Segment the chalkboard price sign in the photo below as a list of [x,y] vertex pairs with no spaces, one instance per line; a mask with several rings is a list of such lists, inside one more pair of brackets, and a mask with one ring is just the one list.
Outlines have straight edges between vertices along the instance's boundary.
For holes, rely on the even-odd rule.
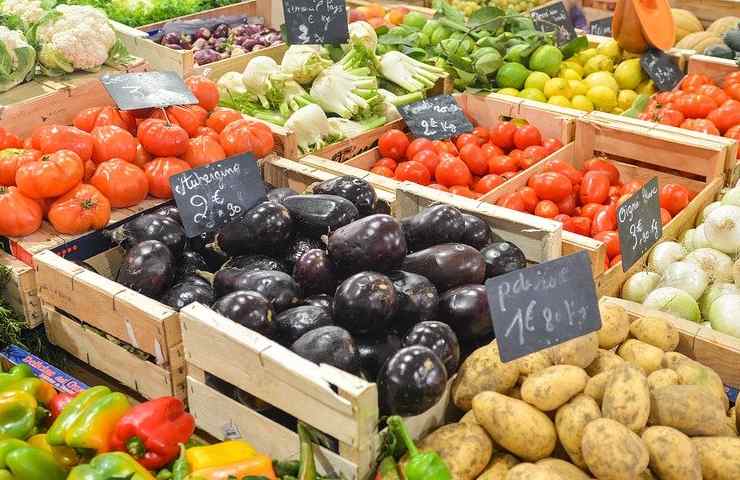
[[656,177],[646,184],[618,208],[617,215],[618,230],[623,270],[626,271],[646,253],[662,236],[662,224],[660,211],[658,178]]
[[473,126],[453,97],[449,95],[439,95],[411,104],[399,107],[399,112],[404,119],[413,136],[429,138],[435,140],[444,140],[473,130]]
[[530,15],[534,21],[535,27],[538,31],[545,32],[549,32],[556,31],[557,45],[563,45],[578,37],[565,5],[561,2],[557,2],[530,11]]
[[348,31],[347,12],[345,0],[283,0],[284,14],[286,22],[288,40],[290,44],[337,44],[347,43],[349,36]]
[[186,85],[181,77],[174,72],[141,72],[116,75],[105,75],[101,77],[101,82],[120,110],[132,110],[156,107],[161,108],[177,105],[191,105],[199,103],[197,99]]
[[675,88],[686,74],[678,67],[676,58],[654,48],[651,48],[642,55],[640,62],[642,68],[653,81],[657,89],[661,91],[668,91]]
[[593,35],[603,36],[608,37],[612,37],[612,16],[605,18],[592,21],[589,25],[589,33]]
[[205,232],[213,231],[235,220],[266,197],[266,191],[254,156],[250,153],[229,158],[200,168],[187,171],[170,177],[170,183],[175,201],[180,213],[187,236],[191,238]]
[[502,360],[508,362],[531,353],[542,350],[601,329],[601,321],[591,265],[588,256],[584,251],[525,269],[488,279],[485,283],[490,311]]

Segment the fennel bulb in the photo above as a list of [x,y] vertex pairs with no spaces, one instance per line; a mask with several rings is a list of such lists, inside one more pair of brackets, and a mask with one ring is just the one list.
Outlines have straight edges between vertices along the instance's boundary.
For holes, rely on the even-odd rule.
[[324,58],[320,53],[320,48],[316,46],[304,45],[291,45],[286,52],[282,61],[281,68],[284,73],[291,75],[294,80],[300,84],[305,85],[310,84],[316,77],[319,73],[333,64],[331,60]]
[[296,134],[298,146],[302,153],[307,153],[322,148],[326,145],[333,143],[341,139],[341,135],[333,130],[323,110],[317,104],[309,104],[299,109],[289,117],[284,126]]
[[247,65],[243,73],[243,82],[249,93],[253,95],[257,98],[264,108],[268,109],[274,104],[280,104],[283,99],[282,89],[286,80],[291,78],[282,72],[279,65],[272,58],[264,56],[259,56],[251,60]]
[[446,74],[444,70],[440,68],[422,63],[397,51],[390,51],[380,57],[379,64],[379,70],[381,75],[385,78],[395,83],[409,92],[423,91],[433,87],[437,80],[444,77]]
[[377,34],[375,31],[374,27],[367,22],[363,21],[356,21],[349,24],[348,28],[349,30],[349,36],[352,44],[360,43],[370,51],[375,52],[377,48],[378,40]]
[[368,69],[345,70],[344,65],[336,64],[320,72],[314,81],[310,90],[311,97],[327,112],[334,113],[344,118],[366,117],[374,115],[375,107],[382,103],[382,98],[377,91],[377,79],[369,74]]

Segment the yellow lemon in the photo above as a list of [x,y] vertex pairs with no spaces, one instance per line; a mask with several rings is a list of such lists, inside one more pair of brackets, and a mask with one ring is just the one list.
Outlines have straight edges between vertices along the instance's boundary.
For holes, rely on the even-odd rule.
[[502,88],[495,92],[503,95],[514,96],[518,96],[519,92],[517,89],[511,88]]
[[589,59],[590,59],[598,54],[596,48],[590,48],[579,52],[576,56],[572,57],[582,66],[585,66]]
[[601,111],[610,112],[617,106],[617,93],[612,89],[606,86],[598,85],[589,89],[586,96],[593,104],[596,109]]
[[653,80],[645,80],[638,86],[636,91],[639,94],[653,95],[656,91]]
[[588,85],[585,81],[579,80],[569,80],[568,82],[572,90],[574,95],[585,95],[590,87]]
[[582,79],[584,72],[584,70],[582,65],[575,61],[566,61],[561,64],[561,69],[568,69],[576,71]]
[[620,88],[633,90],[639,86],[643,79],[642,69],[640,65],[640,60],[636,58],[632,59],[629,59],[622,62],[617,66],[614,72],[614,77],[619,85]]
[[536,89],[542,91],[544,90],[545,83],[550,80],[550,76],[543,72],[535,71],[530,74],[525,81],[524,86],[525,89]]
[[549,98],[553,96],[563,96],[569,99],[573,94],[571,88],[567,80],[559,78],[552,78],[546,82],[544,88],[544,92],[545,96]]
[[547,103],[549,104],[556,105],[562,107],[571,108],[572,106],[570,101],[564,96],[558,95],[556,95],[549,98]]
[[584,95],[574,95],[571,100],[571,104],[573,108],[583,111],[590,112],[594,109],[593,103]]
[[612,72],[614,69],[614,65],[613,60],[605,55],[597,54],[588,60],[584,66],[584,73],[587,75],[596,72]]
[[614,78],[612,74],[608,72],[596,72],[589,75],[585,78],[585,81],[588,85],[590,89],[596,86],[604,86],[609,88],[613,90],[616,95],[619,90],[619,86],[617,82]]
[[597,54],[601,54],[606,56],[610,58],[615,61],[619,59],[621,55],[621,50],[617,41],[612,39],[606,42],[599,44],[596,49]]
[[548,101],[542,90],[534,88],[526,88],[519,92],[518,97],[536,101],[544,102]]
[[619,107],[615,107],[612,111],[611,113],[616,115],[620,115],[624,112],[626,110]]
[[619,91],[617,99],[618,107],[622,109],[622,110],[626,110],[630,108],[638,95],[634,90],[625,89]]
[[581,79],[581,75],[576,71],[572,69],[567,69],[567,68],[561,70],[559,75],[557,75],[561,78],[568,80],[579,80]]

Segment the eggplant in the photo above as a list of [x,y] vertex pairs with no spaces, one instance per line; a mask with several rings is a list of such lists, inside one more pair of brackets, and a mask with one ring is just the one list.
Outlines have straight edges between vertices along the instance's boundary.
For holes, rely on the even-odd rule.
[[391,208],[389,203],[383,200],[378,199],[376,202],[375,207],[372,213],[375,214],[381,214],[390,215],[391,213]]
[[329,257],[340,272],[349,275],[366,270],[371,270],[381,272],[388,272],[398,268],[401,264],[406,254],[406,241],[400,223],[389,215],[376,214],[363,218],[337,230],[329,237],[328,246]]
[[327,310],[331,314],[333,314],[333,297],[329,295],[325,294],[317,294],[304,298],[304,305],[309,305],[318,306]]
[[427,278],[417,274],[403,271],[393,271],[388,276],[392,282],[398,298],[398,308],[393,320],[392,328],[400,334],[405,334],[414,324],[434,319],[437,312],[437,307],[439,299],[437,289]]
[[176,222],[182,226],[182,221],[181,216],[179,210],[176,206],[172,205],[166,205],[152,212],[152,214],[162,216],[170,219]]
[[113,231],[112,236],[114,241],[122,245],[124,249],[128,249],[141,242],[148,240],[155,240],[161,242],[167,246],[175,257],[179,257],[182,252],[187,241],[187,238],[182,226],[170,218],[155,214],[144,214],[130,221]]
[[224,264],[223,268],[237,268],[246,271],[264,271],[273,270],[288,273],[291,271],[289,266],[285,262],[269,256],[263,255],[242,255],[231,259]]
[[172,284],[175,274],[175,259],[170,249],[162,242],[155,240],[147,240],[137,244],[128,250],[123,260],[117,276],[116,281],[121,284],[151,298],[157,298]]
[[379,372],[377,383],[381,415],[389,415],[414,416],[423,413],[440,401],[445,391],[448,378],[444,364],[433,351],[426,347],[420,346],[411,346],[400,349],[388,359]]
[[216,237],[217,242],[221,250],[232,256],[241,255],[249,253],[269,253],[279,251],[285,248],[292,235],[293,222],[289,211],[283,206],[277,203],[268,201],[259,204],[245,213],[240,219],[221,228]]
[[[254,291],[263,295],[272,303],[274,310],[278,313],[290,308],[301,304],[300,288],[293,278],[289,275],[283,272],[273,271],[252,271],[250,272],[242,272],[234,278],[231,287],[235,290]],[[227,293],[232,292],[227,289]]]
[[222,268],[214,275],[213,284],[215,298],[220,298],[231,292],[239,290],[237,286],[237,281],[240,276],[245,273],[245,270],[237,268]]
[[413,326],[403,339],[403,346],[406,347],[416,345],[427,347],[434,352],[444,365],[449,379],[457,372],[460,359],[460,345],[456,335],[450,326],[445,323],[437,321],[424,321]]
[[270,338],[274,337],[276,328],[275,329],[274,318],[275,314],[270,301],[260,293],[253,291],[235,291],[219,299],[213,304],[212,309],[227,318],[243,326]]
[[443,320],[450,326],[461,341],[489,337],[493,331],[493,327],[486,290],[483,285],[464,285],[445,292],[440,296],[438,318]]
[[289,188],[285,187],[271,189],[267,193],[267,199],[270,201],[281,204],[285,198],[292,196],[299,195],[299,193]]
[[205,49],[195,51],[193,55],[194,60],[196,64],[201,65],[205,65],[220,60],[220,55],[216,50],[209,48],[203,48]]
[[290,346],[304,334],[309,331],[317,328],[334,324],[330,312],[319,306],[311,306],[303,305],[286,310],[277,315],[275,319],[276,334],[281,344]]
[[291,345],[291,350],[297,354],[317,364],[325,363],[350,373],[354,374],[358,373],[360,364],[358,351],[354,339],[347,330],[337,326],[324,326],[307,332]]
[[485,221],[474,215],[470,214],[462,214],[464,222],[464,233],[459,242],[480,250],[490,244],[493,240],[493,235],[490,226]]
[[461,244],[442,244],[408,255],[403,262],[402,270],[422,275],[431,281],[440,293],[461,285],[475,283],[480,283],[485,279],[486,265],[480,252],[470,246]]
[[334,272],[334,268],[330,259],[326,251],[321,249],[312,249],[305,253],[295,264],[293,270],[293,277],[300,286],[305,295],[322,294],[334,294],[338,281]]
[[307,237],[298,237],[293,240],[282,257],[282,261],[292,270],[293,266],[301,259],[304,254],[313,249],[323,249],[326,245],[320,240]]
[[213,289],[209,286],[204,286],[200,284],[183,282],[175,285],[166,291],[159,300],[161,302],[177,311],[192,303],[197,302],[207,305],[211,305],[214,300],[214,294]]
[[359,217],[359,212],[353,203],[346,199],[335,195],[296,195],[284,198],[283,204],[289,211],[291,216],[295,222],[297,230],[307,236],[319,238],[323,235],[327,235],[341,227],[351,223]]
[[403,228],[409,250],[416,251],[425,249],[434,245],[459,242],[465,231],[465,222],[461,212],[457,208],[447,205],[433,205],[409,218],[403,220]]
[[526,268],[527,264],[524,254],[515,244],[505,241],[495,242],[480,251],[486,265],[486,278],[489,278],[508,273],[521,269]]
[[357,208],[361,216],[366,216],[374,213],[375,204],[377,200],[377,196],[374,188],[367,181],[354,176],[340,176],[322,182],[313,186],[313,193],[318,194],[336,195],[351,201]]
[[192,251],[184,251],[177,263],[176,278],[180,279],[188,275],[196,273],[198,271],[208,271],[208,266],[204,258],[199,253]]
[[402,346],[401,341],[394,333],[384,333],[377,335],[369,335],[355,336],[355,342],[357,346],[362,370],[367,376],[369,381],[374,382],[377,378],[379,372],[385,361],[398,351]]
[[340,284],[335,293],[333,305],[333,312],[336,323],[354,334],[359,333],[379,333],[387,328],[398,307],[398,299],[392,282],[387,276],[374,272],[361,272],[349,278]]
[[195,274],[189,274],[179,279],[178,283],[190,284],[195,285],[201,286],[209,288],[213,288],[211,283],[207,280],[199,275]]
[[178,44],[179,46],[180,38],[180,37],[178,33],[174,32],[169,32],[163,36],[161,42],[164,44]]
[[191,250],[200,254],[206,263],[208,272],[215,272],[221,268],[228,259],[226,254],[216,247],[215,242],[215,232],[206,232],[188,240],[188,248]]

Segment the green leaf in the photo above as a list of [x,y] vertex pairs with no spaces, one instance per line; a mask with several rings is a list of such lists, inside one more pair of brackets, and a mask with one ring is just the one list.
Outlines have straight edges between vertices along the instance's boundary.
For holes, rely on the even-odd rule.
[[466,86],[474,84],[477,78],[476,73],[471,73],[461,69],[454,67],[460,81],[457,83]]
[[402,46],[400,51],[406,55],[419,61],[424,61],[427,56],[427,51],[421,48],[415,47]]
[[399,26],[391,29],[384,35],[378,39],[379,44],[386,45],[405,45],[411,47],[415,46],[416,42],[419,37],[420,33],[407,27]]
[[444,18],[450,21],[463,26],[466,24],[466,20],[464,14],[445,0],[435,0],[434,7],[437,11],[434,17],[436,19]]
[[469,28],[476,29],[482,26],[486,26],[488,28],[493,28],[493,22],[504,15],[504,11],[497,7],[492,6],[488,6],[480,9],[473,13],[470,17],[468,23]]
[[26,31],[26,27],[25,23],[19,16],[15,15],[0,15],[0,25],[3,25],[12,30]]
[[581,51],[587,49],[589,45],[588,40],[586,36],[579,36],[562,46],[561,49],[564,58],[569,58]]

